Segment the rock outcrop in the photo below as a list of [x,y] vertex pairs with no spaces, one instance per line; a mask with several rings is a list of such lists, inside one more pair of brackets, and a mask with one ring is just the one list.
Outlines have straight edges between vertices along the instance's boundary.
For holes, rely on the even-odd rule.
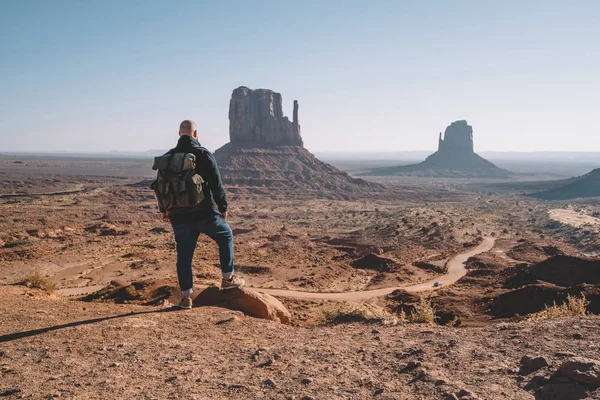
[[460,178],[481,177],[501,178],[510,176],[510,172],[497,167],[492,163],[478,155],[474,152],[473,129],[465,120],[452,122],[446,129],[443,136],[440,132],[438,150],[421,163],[412,165],[380,168],[376,168],[360,175],[371,176],[380,176],[410,174],[423,176],[424,175],[454,177]]
[[253,90],[243,86],[233,90],[229,108],[230,134],[230,143],[251,147],[262,146],[303,146],[298,118],[298,101],[294,99],[293,121],[289,121],[287,117],[283,115],[282,100],[281,94],[267,89],[259,89]]
[[249,315],[282,323],[287,324],[291,323],[291,314],[277,299],[270,295],[247,288],[239,288],[227,290],[221,290],[215,286],[211,286],[202,291],[193,301],[193,306],[216,306],[241,311]]
[[324,196],[332,198],[348,198],[348,195],[365,194],[384,189],[381,185],[354,178],[334,167],[319,160],[303,147],[298,114],[298,102],[294,100],[293,121],[283,115],[281,94],[265,89],[253,90],[243,86],[233,90],[229,111],[230,131],[230,142],[219,149],[215,153],[224,183],[234,192],[242,188],[299,189],[311,195]]

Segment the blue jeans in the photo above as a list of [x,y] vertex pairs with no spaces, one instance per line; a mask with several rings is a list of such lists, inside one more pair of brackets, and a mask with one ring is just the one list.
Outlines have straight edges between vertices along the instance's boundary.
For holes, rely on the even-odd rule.
[[227,276],[232,274],[234,270],[234,258],[233,235],[232,231],[228,223],[218,215],[215,215],[192,223],[176,224],[172,223],[176,243],[177,257],[177,271],[180,288],[183,293],[193,288],[192,261],[198,238],[201,233],[205,234],[215,241],[219,248],[220,265],[223,275]]

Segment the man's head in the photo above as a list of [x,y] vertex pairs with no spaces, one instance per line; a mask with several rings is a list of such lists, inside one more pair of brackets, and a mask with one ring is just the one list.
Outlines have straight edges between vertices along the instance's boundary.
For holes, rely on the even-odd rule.
[[179,136],[191,136],[196,139],[197,139],[197,127],[194,121],[190,120],[185,120],[181,122],[179,130]]

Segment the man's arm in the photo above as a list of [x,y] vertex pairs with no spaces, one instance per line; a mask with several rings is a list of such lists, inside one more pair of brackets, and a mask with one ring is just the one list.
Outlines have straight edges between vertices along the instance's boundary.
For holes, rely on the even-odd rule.
[[209,151],[205,150],[202,152],[201,163],[197,166],[199,167],[197,172],[201,172],[200,174],[206,182],[220,213],[225,219],[227,211],[228,205],[225,191],[222,184],[222,180],[220,174],[215,158]]

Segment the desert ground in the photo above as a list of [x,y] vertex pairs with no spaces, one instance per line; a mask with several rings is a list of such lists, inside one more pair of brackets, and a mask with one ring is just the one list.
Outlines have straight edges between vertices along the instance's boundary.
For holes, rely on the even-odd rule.
[[[174,264],[175,247],[170,225],[162,221],[149,185],[153,175],[147,159],[65,157],[5,155],[0,158],[0,398],[139,399],[193,398],[198,399],[589,399],[600,398],[600,203],[597,199],[543,201],[487,185],[434,177],[381,181],[389,188],[380,195],[347,199],[263,188],[227,187],[231,204],[229,220],[235,236],[237,270],[246,280],[249,288],[275,296],[292,314],[289,326],[220,307],[197,307],[190,311],[174,311],[170,306],[179,300]],[[196,293],[219,281],[217,247],[207,238],[200,239],[194,259]],[[544,314],[545,308],[585,296],[584,312]]]

